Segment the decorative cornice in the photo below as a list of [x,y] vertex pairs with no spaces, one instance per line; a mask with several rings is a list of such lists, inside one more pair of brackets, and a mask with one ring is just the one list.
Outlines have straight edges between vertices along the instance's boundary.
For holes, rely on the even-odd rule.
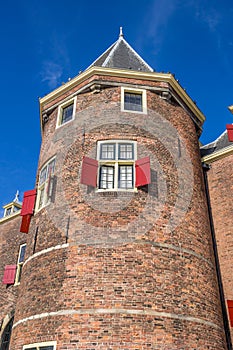
[[180,85],[171,73],[144,72],[140,71],[136,71],[124,69],[120,69],[101,67],[93,66],[81,73],[63,85],[62,85],[53,91],[42,98],[40,98],[40,117],[42,122],[42,115],[41,115],[44,105],[55,100],[57,98],[64,94],[91,77],[95,75],[111,76],[115,77],[128,78],[143,80],[151,81],[164,82],[168,83],[182,100],[194,114],[200,122],[201,126],[205,120],[205,118],[203,114],[186,92]]
[[224,148],[209,155],[207,155],[202,158],[202,161],[206,163],[211,163],[222,158],[229,156],[231,154],[233,154],[233,145],[231,145],[229,146]]
[[4,217],[0,219],[0,224],[7,221],[12,219],[20,215],[21,210],[18,211],[10,215]]

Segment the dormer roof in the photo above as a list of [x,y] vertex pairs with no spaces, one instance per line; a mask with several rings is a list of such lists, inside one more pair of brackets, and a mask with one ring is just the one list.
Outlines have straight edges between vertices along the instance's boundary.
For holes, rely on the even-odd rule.
[[122,28],[120,28],[120,34],[118,40],[114,43],[101,55],[87,68],[89,68],[94,66],[111,68],[130,69],[135,71],[150,72],[154,71],[140,56],[127,42],[124,38],[122,31]]

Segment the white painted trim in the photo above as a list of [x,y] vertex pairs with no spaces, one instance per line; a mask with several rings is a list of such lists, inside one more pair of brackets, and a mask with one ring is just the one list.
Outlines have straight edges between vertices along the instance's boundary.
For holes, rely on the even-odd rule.
[[[147,114],[147,96],[146,91],[145,89],[131,88],[123,86],[121,86],[121,111],[123,112],[132,113]],[[124,96],[125,92],[138,94],[142,95],[142,111],[138,111],[128,110],[124,108]]]
[[[97,180],[98,178],[97,185],[97,192],[137,192],[137,188],[135,186],[136,171],[135,170],[135,162],[137,159],[137,141],[125,139],[109,139],[107,140],[101,140],[97,142],[97,159],[99,164],[98,169]],[[118,188],[119,165],[128,165],[133,166],[133,187],[129,189]],[[108,166],[113,166],[114,168],[114,188],[112,189],[100,189],[99,186],[100,171],[100,167],[105,165]],[[115,144],[116,149],[115,150],[116,154],[115,159],[109,159],[104,160],[100,159],[100,153],[101,145],[106,143]],[[118,158],[118,146],[122,143],[126,143],[133,144],[133,158],[131,159],[122,160]]]
[[202,159],[203,162],[210,163],[222,158],[226,157],[233,153],[233,144],[231,145],[221,149],[218,151],[214,152],[209,155],[204,156]]
[[221,327],[212,322],[204,320],[205,319],[190,316],[188,315],[169,313],[165,312],[161,312],[149,309],[128,309],[116,308],[112,309],[104,308],[92,308],[90,309],[84,309],[72,310],[74,309],[61,310],[54,312],[50,312],[39,314],[33,315],[29,317],[20,320],[13,325],[13,329],[14,328],[23,323],[30,321],[32,321],[49,317],[63,316],[82,315],[98,315],[111,314],[115,315],[120,314],[141,315],[157,317],[165,318],[178,319],[182,321],[194,322],[199,324],[203,324],[217,329]]
[[19,275],[20,271],[20,267],[23,267],[24,263],[25,262],[21,262],[20,264],[19,260],[21,253],[22,247],[24,246],[28,246],[26,245],[28,244],[24,243],[20,245],[19,250],[17,262],[17,268],[16,272],[15,281],[14,285],[18,285],[20,284]]
[[57,342],[55,341],[47,341],[49,342],[44,342],[36,343],[28,344],[23,346],[23,350],[34,348],[38,348],[39,349],[40,347],[49,346],[53,346],[53,350],[57,350],[56,349]]
[[[76,110],[76,106],[77,96],[74,97],[66,101],[59,105],[58,110],[56,126],[56,130],[57,129],[65,125],[66,125],[71,122],[75,119]],[[73,104],[73,111],[72,118],[68,121],[64,123],[61,124],[62,113],[63,109],[72,104]]]
[[[46,193],[46,188],[48,184],[49,180],[47,172],[47,169],[46,172],[46,179],[41,185],[39,184],[40,182],[41,173],[44,168],[48,167],[48,165],[54,161],[55,161],[54,165],[54,169],[52,175],[54,175],[54,173],[56,162],[56,155],[54,155],[46,161],[40,169],[39,174],[39,180],[37,186],[37,193],[35,209],[35,215],[42,209],[48,205],[49,203],[50,205],[50,201],[47,194]],[[41,191],[44,190],[43,201],[43,202],[40,208],[39,206],[40,202]]]
[[46,254],[50,252],[55,250],[67,248],[69,245],[69,243],[65,243],[65,244],[54,246],[40,251],[32,255],[26,260],[25,259],[24,265],[25,265],[31,260],[41,255]]

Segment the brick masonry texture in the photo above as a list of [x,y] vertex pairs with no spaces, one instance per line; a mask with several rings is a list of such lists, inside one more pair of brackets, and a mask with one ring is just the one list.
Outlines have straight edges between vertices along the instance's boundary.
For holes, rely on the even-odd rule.
[[[213,162],[209,171],[208,172],[208,180],[212,211],[217,242],[219,259],[220,263],[222,277],[225,296],[225,300],[233,300],[233,289],[232,272],[233,250],[232,223],[232,217],[233,213],[232,204],[232,190],[231,192],[233,181],[233,155],[228,155],[228,156]],[[231,337],[233,341],[233,333],[231,327]]]
[[1,223],[0,228],[0,254],[1,258],[0,269],[0,277],[1,281],[0,286],[0,319],[3,321],[7,315],[10,319],[14,314],[15,306],[17,298],[18,292],[18,286],[12,286],[14,285],[7,286],[4,284],[2,284],[2,280],[4,272],[4,267],[7,265],[13,265],[17,264],[19,249],[20,245],[26,243],[27,235],[19,232],[20,229],[21,219],[20,215]]
[[[208,350],[226,349],[213,255],[198,143],[195,127],[189,115],[180,107],[164,101],[152,91],[147,91],[148,115],[120,111],[120,87],[107,87],[96,94],[88,92],[77,95],[76,119],[56,130],[57,106],[51,113],[45,125],[38,169],[38,174],[45,161],[56,155],[55,175],[57,180],[54,201],[34,215],[28,237],[27,258],[33,255],[35,233],[38,228],[35,253],[42,253],[26,261],[24,268],[15,315],[15,326],[13,330],[10,350],[20,350],[24,344],[53,340],[57,340],[57,350],[74,349],[141,350],[145,349],[180,350]],[[80,183],[81,162],[84,155],[95,158],[97,140],[120,139],[137,141],[138,159],[150,155],[152,173],[159,175],[159,179],[153,182],[148,192],[143,189],[130,193],[102,193],[93,191]],[[165,141],[173,136],[166,132],[167,123],[160,125],[160,137],[149,128],[142,127],[142,120],[161,117],[174,128],[185,146],[193,172],[193,185],[188,168],[182,167],[182,176],[190,180],[191,199],[187,208],[180,202],[177,213],[184,211],[183,218],[171,233],[167,228],[179,193],[179,175],[172,152],[179,155],[179,140],[175,138],[172,151],[166,148]],[[122,82],[140,85],[153,85],[152,82],[113,78]],[[46,249],[66,243],[67,231],[69,245],[46,253]],[[88,121],[93,120],[93,126],[80,123],[81,118]],[[41,315],[39,319],[28,320],[32,315]],[[147,209],[148,199],[155,204]],[[162,185],[156,189],[156,181]],[[167,190],[163,200],[163,188]]]

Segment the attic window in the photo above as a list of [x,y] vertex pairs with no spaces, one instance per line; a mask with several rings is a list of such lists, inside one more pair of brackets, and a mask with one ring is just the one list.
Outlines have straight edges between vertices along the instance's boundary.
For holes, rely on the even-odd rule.
[[73,120],[75,115],[76,103],[76,98],[74,98],[60,105],[58,109],[57,126],[58,127],[67,123]]
[[121,89],[121,110],[124,111],[142,113],[146,114],[147,113],[146,94],[146,90],[132,89],[130,89],[123,87]]

